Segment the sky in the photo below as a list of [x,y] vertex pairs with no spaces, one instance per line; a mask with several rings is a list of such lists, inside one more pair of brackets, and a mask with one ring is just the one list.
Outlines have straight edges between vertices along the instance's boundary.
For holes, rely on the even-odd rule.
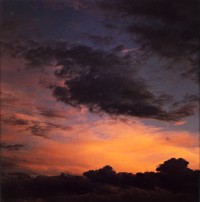
[[2,169],[8,172],[25,172],[37,174],[54,175],[62,172],[67,173],[80,174],[91,169],[97,169],[106,165],[110,165],[118,172],[122,171],[135,173],[155,170],[158,165],[170,158],[183,158],[190,162],[189,167],[193,169],[199,169],[199,78],[198,29],[199,18],[197,10],[197,0],[144,0],[140,1],[122,0],[56,0],[1,0],[1,30],[0,34],[1,48],[1,155]]

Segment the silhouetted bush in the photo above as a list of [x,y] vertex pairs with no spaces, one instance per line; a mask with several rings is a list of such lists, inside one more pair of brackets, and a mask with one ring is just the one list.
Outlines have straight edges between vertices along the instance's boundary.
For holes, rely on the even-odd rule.
[[[187,168],[188,162],[185,160],[180,158],[178,159],[172,158],[157,167],[156,172],[151,172],[137,173],[135,174],[123,172],[116,173],[111,166],[105,166],[97,170],[90,170],[83,173],[83,176],[78,176],[61,173],[59,176],[41,176],[31,177],[30,175],[23,173],[9,173],[11,174],[2,173],[1,178],[1,197],[4,202],[10,202],[12,201],[17,202],[23,199],[26,201],[35,201],[31,199],[44,198],[46,199],[43,201],[53,201],[62,196],[63,196],[64,201],[81,201],[83,195],[88,195],[88,201],[91,195],[91,200],[102,201],[132,201],[134,200],[138,202],[151,201],[190,202],[197,202],[199,195],[199,182],[200,170],[192,170]],[[142,192],[144,192],[147,196],[140,196]],[[74,199],[70,196],[81,196]],[[166,192],[161,192],[161,190],[166,190]],[[103,197],[98,198],[101,194]],[[162,198],[169,197],[165,200]],[[142,191],[142,190],[146,190],[146,192]]]
[[158,174],[159,183],[158,185],[163,188],[176,192],[196,192],[199,182],[199,177],[196,171],[195,172],[186,166],[190,163],[185,160],[181,158],[178,159],[172,158],[159,165],[159,166],[156,170],[158,171],[159,175]]
[[105,183],[110,184],[117,185],[118,181],[116,173],[112,168],[111,166],[107,165],[102,168],[98,170],[90,170],[86,172],[85,172],[82,174],[91,180],[91,181],[96,182]]

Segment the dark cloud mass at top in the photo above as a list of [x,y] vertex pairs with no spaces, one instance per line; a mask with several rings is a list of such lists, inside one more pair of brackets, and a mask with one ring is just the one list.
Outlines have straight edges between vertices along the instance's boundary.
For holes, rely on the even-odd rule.
[[151,0],[153,1],[145,0],[114,0],[108,1],[104,0],[100,0],[98,4],[100,8],[107,12],[108,16],[114,15],[114,18],[120,18],[126,25],[126,32],[129,33],[132,38],[147,50],[164,57],[177,60],[186,59],[190,62],[190,66],[182,71],[183,76],[191,78],[197,82],[199,79],[199,70],[198,66],[199,60],[199,36],[200,32],[199,25],[200,20],[198,12],[199,4],[198,0]]
[[120,15],[120,17],[132,17],[132,23],[128,25],[127,31],[131,34],[137,34],[141,37],[143,41],[148,43],[149,46],[156,51],[159,51],[159,54],[168,55],[173,57],[174,54],[179,55],[184,55],[188,54],[193,53],[198,50],[198,39],[199,29],[198,0],[179,0],[175,1],[169,0],[151,0],[153,1],[145,0],[138,1],[136,0],[124,0],[126,1],[118,0],[114,1],[100,1],[101,7],[106,10],[115,12]]
[[[175,1],[169,0],[143,0],[139,1],[135,0],[111,0],[109,1],[99,0],[89,6],[89,1],[84,1],[84,6],[77,0],[75,4],[70,1],[59,11],[46,1],[37,2],[33,1],[29,5],[25,0],[18,4],[14,1],[7,2],[3,0],[3,6],[5,9],[3,15],[4,19],[2,24],[5,33],[1,37],[2,52],[16,58],[22,58],[26,60],[29,67],[34,68],[38,68],[50,66],[53,62],[57,68],[55,75],[59,80],[66,81],[64,85],[53,84],[48,87],[53,90],[53,94],[58,100],[75,107],[82,105],[86,106],[90,111],[99,113],[104,112],[113,115],[127,115],[145,118],[150,118],[167,121],[178,121],[186,117],[193,115],[196,101],[187,98],[187,103],[185,100],[174,102],[171,96],[164,92],[161,94],[155,92],[151,85],[151,77],[148,84],[144,79],[143,75],[137,72],[139,64],[135,65],[137,60],[144,64],[146,58],[129,53],[129,50],[136,49],[125,45],[123,40],[141,45],[138,49],[145,52],[154,54],[176,61],[179,74],[187,78],[191,78],[196,81],[198,80],[198,50],[199,18],[197,10],[198,4],[197,0],[179,0]],[[52,12],[59,17],[54,20],[57,22],[64,18],[70,24],[68,32],[64,32],[69,40],[65,40],[58,42],[56,33],[62,32],[57,24],[51,38],[48,31],[55,27],[50,23],[53,15]],[[99,8],[115,20],[106,22],[106,26],[114,28],[115,35],[109,33],[99,26],[96,32],[91,32],[93,24],[99,14]],[[49,37],[45,43],[42,37],[31,38],[31,30],[24,31],[26,22],[32,25],[37,25],[40,33]],[[47,110],[41,110],[40,115],[48,117],[61,117],[63,116]],[[37,124],[27,128],[34,133],[38,135],[44,132]],[[125,32],[135,40],[132,41],[118,31],[120,37],[117,36],[115,31],[121,27],[125,27]],[[81,40],[75,45],[73,39],[70,43],[71,32],[78,34]],[[93,9],[98,12],[94,14],[94,19],[90,20],[84,16],[84,12],[91,12]],[[21,31],[27,35],[28,40],[19,38],[16,40],[14,36],[20,36]],[[41,24],[38,24],[38,18],[35,14],[35,11],[40,8],[38,11],[41,18]],[[185,61],[189,61],[190,65],[181,66],[180,60]],[[9,121],[13,124],[27,124],[22,122]],[[47,24],[50,24],[49,29],[42,28]],[[77,13],[77,7],[79,11],[84,10],[82,14]],[[106,47],[102,48],[105,45],[110,45],[110,50]],[[92,41],[93,48],[87,44]],[[43,10],[47,10],[46,19]],[[81,31],[85,25],[88,29]],[[32,30],[35,35],[38,30]],[[122,37],[123,41],[116,41]],[[90,22],[87,26],[83,23]],[[144,68],[149,68],[148,63]],[[15,33],[14,27],[18,27]],[[11,26],[6,28],[4,25]],[[13,42],[11,35],[13,33]],[[23,4],[23,8],[19,7]],[[95,9],[91,7],[95,5]]]
[[[55,40],[58,39],[57,32],[61,35],[61,31],[68,39],[68,34],[72,33],[79,38],[83,38],[83,32],[86,38],[82,40],[83,44],[88,39],[96,46],[109,45],[119,40],[118,35],[125,39],[121,32],[116,32],[111,36],[101,27],[95,19],[96,15],[104,15],[97,10],[98,7],[106,14],[105,27],[117,30],[121,28],[131,37],[133,44],[137,43],[141,46],[141,50],[148,54],[152,53],[176,62],[172,65],[174,69],[177,69],[184,78],[189,78],[197,82],[199,81],[199,36],[200,32],[199,25],[200,19],[198,13],[199,4],[198,0],[145,0],[137,1],[139,0],[98,0],[92,1],[88,0],[80,1],[62,1],[54,2],[46,0],[25,2],[25,0],[17,1],[12,0],[8,1],[2,0],[2,20],[1,25],[2,31],[0,34],[1,39],[14,41],[15,45],[18,38],[38,38],[40,36],[51,38],[50,35],[53,34]],[[80,14],[77,10],[88,13],[95,12],[94,17],[95,25],[92,30],[98,30],[99,34],[91,32],[91,22],[88,18],[88,25],[79,17],[80,22],[77,25],[77,31],[65,25],[77,23],[75,18],[73,23],[73,17]],[[40,62],[49,62],[45,59],[46,55],[44,55]],[[67,33],[64,33],[64,26],[69,29]],[[37,66],[39,64],[32,60],[32,64]],[[22,47],[18,46],[19,52]],[[63,26],[62,31],[59,28]],[[67,19],[67,21],[59,22]],[[84,31],[80,32],[84,27]],[[9,44],[11,49],[12,44]],[[60,9],[54,9],[58,7]]]

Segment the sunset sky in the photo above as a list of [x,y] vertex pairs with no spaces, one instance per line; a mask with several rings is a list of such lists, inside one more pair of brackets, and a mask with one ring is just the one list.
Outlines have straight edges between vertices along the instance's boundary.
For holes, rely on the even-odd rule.
[[0,36],[1,46],[1,157],[2,169],[11,172],[17,171],[49,175],[58,174],[62,172],[79,174],[91,169],[96,169],[109,164],[118,172],[123,171],[134,173],[148,171],[154,171],[158,165],[170,158],[183,158],[190,162],[189,167],[193,169],[199,169],[199,105],[198,24],[196,0],[151,0],[136,1],[126,0],[28,0],[2,0],[0,5],[2,15]]

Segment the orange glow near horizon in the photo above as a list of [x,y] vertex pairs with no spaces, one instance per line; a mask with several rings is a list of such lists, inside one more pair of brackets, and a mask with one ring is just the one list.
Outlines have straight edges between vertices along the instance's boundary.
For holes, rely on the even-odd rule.
[[[86,107],[81,106],[79,110],[57,101],[52,95],[52,91],[48,89],[42,89],[38,84],[38,73],[33,71],[33,76],[26,76],[27,72],[22,75],[14,73],[12,67],[16,62],[11,60],[4,60],[3,66],[9,76],[13,75],[13,83],[2,82],[2,93],[1,97],[4,101],[2,104],[2,112],[4,121],[2,126],[1,142],[10,145],[21,144],[25,146],[18,150],[10,150],[2,149],[1,156],[17,162],[13,170],[17,170],[49,175],[58,174],[62,172],[81,174],[86,171],[92,169],[98,169],[106,165],[110,165],[118,172],[122,171],[135,173],[137,172],[154,171],[158,165],[171,158],[183,158],[190,162],[189,167],[193,169],[199,169],[199,135],[188,131],[164,128],[157,126],[151,126],[143,124],[142,119],[138,119],[131,117],[118,117],[116,121],[106,115],[102,116],[91,114]],[[32,127],[40,127],[44,132],[45,137],[34,135],[30,128]],[[9,123],[11,117],[29,122],[25,125]],[[171,125],[178,128],[182,125],[187,124],[186,120],[167,124]],[[52,110],[49,118],[42,113],[42,109],[47,111]],[[53,68],[49,74],[49,79],[54,81]],[[18,66],[22,65],[18,61]]]
[[[61,140],[51,139],[46,139],[39,137],[29,136],[29,149],[21,150],[15,153],[16,157],[20,159],[25,159],[28,161],[19,161],[18,168],[23,170],[50,175],[58,174],[62,172],[81,174],[86,171],[92,169],[98,169],[106,165],[110,165],[118,172],[122,171],[135,173],[137,172],[154,171],[159,164],[173,157],[178,158],[183,158],[190,162],[189,167],[193,169],[198,169],[198,157],[199,153],[198,146],[194,144],[198,143],[198,136],[193,134],[193,135],[183,131],[175,132],[168,132],[160,130],[160,128],[152,127],[147,126],[139,122],[133,124],[129,124],[118,121],[102,122],[101,121],[94,124],[96,126],[89,128],[85,125],[77,125],[75,131],[71,132],[67,135],[63,132]],[[10,151],[3,152],[4,156],[11,157],[13,153]],[[18,142],[27,141],[25,134],[17,137],[22,139]],[[53,133],[57,133],[56,129],[54,129]],[[84,128],[80,135],[81,128]]]

